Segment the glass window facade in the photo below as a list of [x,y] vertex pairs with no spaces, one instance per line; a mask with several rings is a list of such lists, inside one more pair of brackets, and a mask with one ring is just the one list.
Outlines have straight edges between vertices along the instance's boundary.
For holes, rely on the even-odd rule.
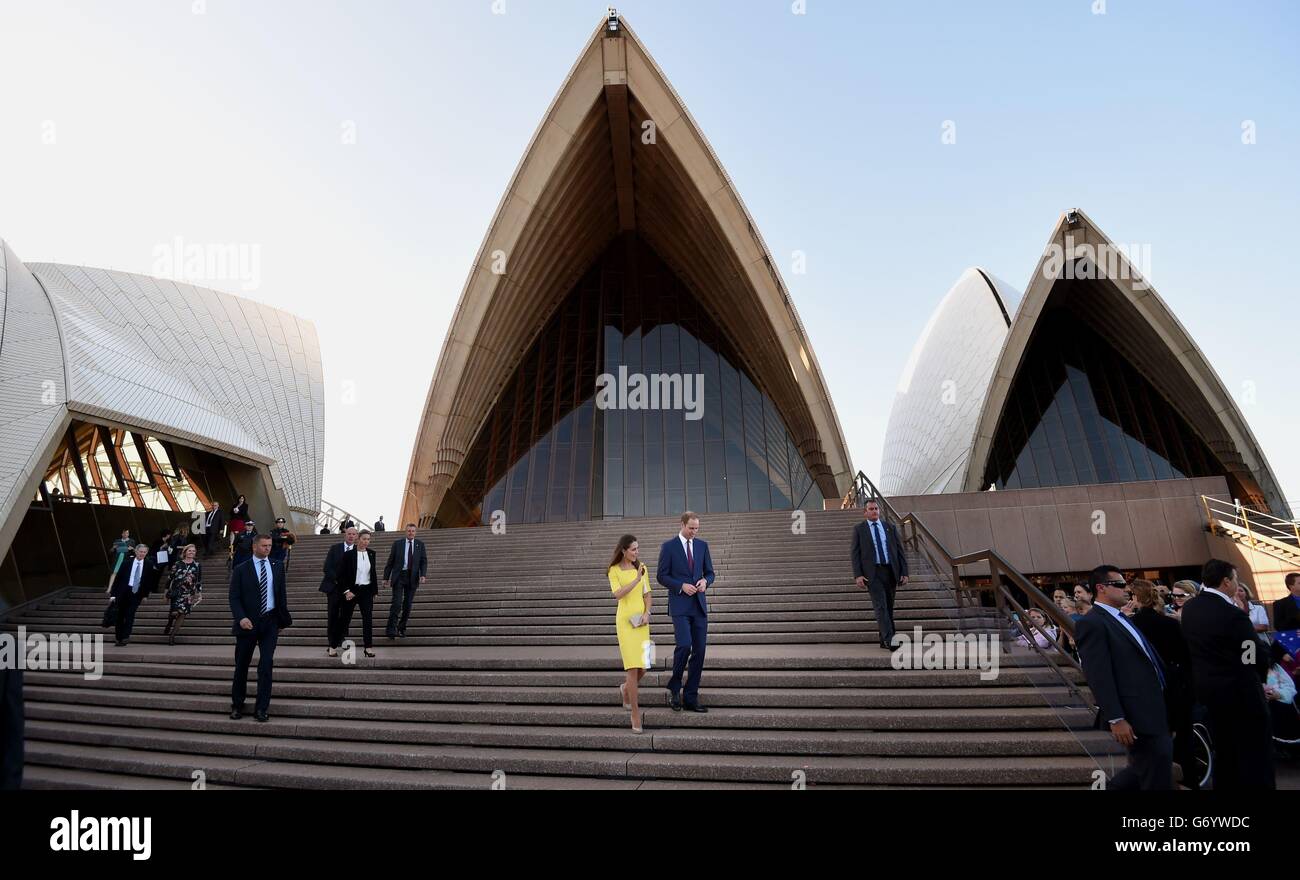
[[[432,524],[447,526],[488,524],[494,510],[504,511],[508,522],[572,521],[594,518],[676,514],[685,509],[708,512],[822,507],[823,499],[774,404],[754,381],[738,352],[679,279],[650,248],[634,236],[615,240],[557,308],[500,394]],[[617,377],[627,374],[628,403],[633,403],[633,376],[644,375],[649,389],[661,392],[656,406],[598,406],[596,381],[601,374]],[[693,419],[688,384],[698,396]]]
[[1042,316],[1017,374],[994,439],[982,485],[1013,489],[1224,475],[1228,471],[1189,424],[1117,350],[1079,318],[1059,307]]

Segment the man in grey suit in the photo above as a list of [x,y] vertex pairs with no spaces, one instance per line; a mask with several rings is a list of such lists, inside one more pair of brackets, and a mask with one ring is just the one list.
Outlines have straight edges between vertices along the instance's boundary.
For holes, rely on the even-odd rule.
[[1076,640],[1083,669],[1098,706],[1097,727],[1107,726],[1115,740],[1128,750],[1128,765],[1109,780],[1109,790],[1168,790],[1172,788],[1173,743],[1166,711],[1164,666],[1157,651],[1120,610],[1132,597],[1123,573],[1111,565],[1102,565],[1090,572],[1088,590],[1096,595],[1092,610],[1076,623]]
[[873,500],[866,503],[863,521],[855,526],[852,542],[852,561],[856,584],[859,589],[869,589],[872,597],[872,607],[877,620],[881,647],[892,651],[892,642],[895,632],[893,613],[897,586],[907,584],[909,571],[907,561],[897,531],[893,525],[881,520],[879,503]]

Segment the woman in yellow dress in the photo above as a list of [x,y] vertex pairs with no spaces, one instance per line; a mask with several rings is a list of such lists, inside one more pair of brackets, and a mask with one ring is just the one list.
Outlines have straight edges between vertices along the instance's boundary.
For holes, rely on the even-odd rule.
[[638,560],[638,543],[635,536],[628,534],[620,538],[607,572],[612,593],[618,601],[616,624],[620,652],[627,679],[620,687],[623,708],[631,710],[632,730],[636,733],[643,733],[638,700],[638,685],[649,665],[650,621],[652,595],[646,567]]

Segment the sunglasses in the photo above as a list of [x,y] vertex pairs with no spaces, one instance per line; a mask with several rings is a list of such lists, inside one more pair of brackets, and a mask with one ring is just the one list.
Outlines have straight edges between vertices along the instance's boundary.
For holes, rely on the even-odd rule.
[[1172,595],[1175,600],[1184,599],[1189,598],[1189,594],[1183,593],[1173,593]]
[[1112,580],[1110,581],[1100,582],[1098,586],[1105,586],[1117,588],[1124,588],[1128,586],[1128,582],[1124,580]]

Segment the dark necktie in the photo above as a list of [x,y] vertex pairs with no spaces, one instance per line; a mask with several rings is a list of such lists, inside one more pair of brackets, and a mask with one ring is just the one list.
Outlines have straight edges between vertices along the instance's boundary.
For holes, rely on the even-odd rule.
[[407,548],[405,570],[409,573],[411,572],[412,552],[412,543],[409,539],[407,542]]
[[1153,665],[1163,690],[1166,685],[1162,662],[1157,654],[1142,632],[1134,625],[1133,630],[1137,635],[1141,645]]
[[689,572],[692,578],[694,577],[694,568],[692,546],[691,547],[692,542],[689,538],[686,543],[686,552]]
[[269,609],[269,586],[266,574],[264,561],[259,561],[258,566],[261,601],[261,610],[264,615]]
[[873,536],[876,554],[876,563],[882,565],[886,563],[885,552],[882,547],[884,541],[879,524],[879,520],[872,523]]

